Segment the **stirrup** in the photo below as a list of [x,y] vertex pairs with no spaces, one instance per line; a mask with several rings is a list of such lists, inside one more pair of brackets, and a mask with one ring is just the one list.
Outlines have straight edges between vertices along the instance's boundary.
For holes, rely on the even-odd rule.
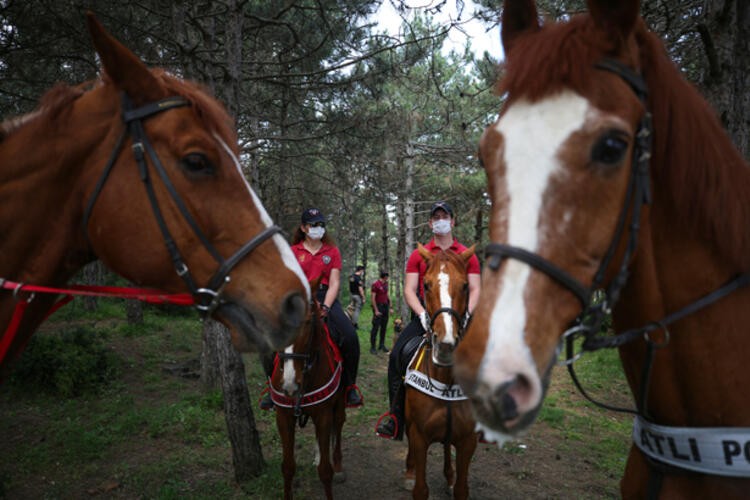
[[[270,393],[270,386],[267,386],[260,394],[257,402],[259,408],[263,411],[269,411],[275,408],[275,403],[274,403]],[[264,401],[267,396],[271,402],[271,406],[267,407],[264,407]]]
[[[386,439],[395,440],[398,435],[399,425],[398,420],[395,414],[389,411],[383,414],[378,420],[375,427],[375,432],[377,436]],[[378,429],[380,426],[382,421],[388,417],[391,419],[394,425],[393,434],[389,435],[379,432]]]
[[[352,384],[345,389],[345,408],[356,408],[360,407],[364,405],[364,398],[359,388],[356,384]],[[356,394],[358,394],[360,401],[358,404],[348,404],[349,395],[351,391],[355,391]]]

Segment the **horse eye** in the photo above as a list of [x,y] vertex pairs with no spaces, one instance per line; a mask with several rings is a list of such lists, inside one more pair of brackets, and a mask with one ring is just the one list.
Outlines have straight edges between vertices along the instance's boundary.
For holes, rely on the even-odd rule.
[[424,290],[427,291],[430,289],[430,285],[429,284],[425,282],[423,285]]
[[616,165],[622,160],[626,153],[628,148],[628,142],[623,134],[618,131],[610,131],[596,142],[592,149],[591,158],[593,162],[606,165]]
[[182,167],[189,173],[207,175],[211,175],[215,172],[215,168],[205,155],[201,153],[191,153],[182,158],[181,163]]

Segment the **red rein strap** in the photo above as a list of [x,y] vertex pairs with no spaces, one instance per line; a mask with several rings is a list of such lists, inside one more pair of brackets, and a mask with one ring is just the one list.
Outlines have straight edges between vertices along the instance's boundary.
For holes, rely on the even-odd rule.
[[[75,295],[107,297],[115,297],[139,300],[145,302],[155,304],[194,305],[194,298],[190,293],[166,294],[160,291],[151,289],[105,286],[81,285],[73,285],[68,288],[58,288],[26,284],[0,279],[0,290],[12,290],[14,296],[18,301],[6,330],[0,341],[0,365],[4,360],[17,331],[26,309],[33,298],[34,293],[42,293],[65,294],[62,298],[55,303],[46,314],[45,320],[63,306],[72,301]],[[21,298],[17,295],[21,292],[32,294],[26,298]]]

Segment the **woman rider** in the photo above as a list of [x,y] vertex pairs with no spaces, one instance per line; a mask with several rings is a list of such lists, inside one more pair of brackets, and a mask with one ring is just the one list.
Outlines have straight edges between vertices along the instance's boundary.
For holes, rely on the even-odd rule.
[[[359,341],[352,323],[345,314],[338,299],[341,277],[342,262],[340,253],[330,236],[326,234],[324,214],[317,208],[309,208],[302,213],[301,224],[296,230],[292,240],[292,250],[300,264],[308,280],[312,282],[319,279],[319,285],[315,293],[317,301],[320,305],[322,317],[327,319],[331,336],[341,350],[343,361],[342,382],[346,388],[345,402],[347,407],[358,407],[364,403],[356,382],[360,352]],[[269,391],[260,402],[261,409],[268,410],[274,406]],[[263,363],[266,373],[270,378],[273,368],[273,356],[266,356]]]

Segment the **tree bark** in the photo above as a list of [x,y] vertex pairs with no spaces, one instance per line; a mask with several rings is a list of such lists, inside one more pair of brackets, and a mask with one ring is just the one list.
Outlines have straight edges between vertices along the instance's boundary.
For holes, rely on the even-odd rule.
[[745,158],[750,158],[750,94],[747,90],[747,75],[750,70],[750,3],[745,0],[706,0],[703,14],[696,27],[704,47],[703,58],[699,63],[702,68],[702,78],[700,83],[704,94],[717,112],[725,128]]
[[[259,436],[255,422],[246,381],[244,364],[240,354],[232,347],[229,330],[219,323],[208,320],[204,329],[204,338],[210,346],[209,353],[217,355],[214,361],[223,393],[225,419],[232,451],[232,458],[236,482],[242,482],[258,477],[265,467]],[[205,368],[207,353],[204,349],[202,364],[202,374],[206,372]]]

